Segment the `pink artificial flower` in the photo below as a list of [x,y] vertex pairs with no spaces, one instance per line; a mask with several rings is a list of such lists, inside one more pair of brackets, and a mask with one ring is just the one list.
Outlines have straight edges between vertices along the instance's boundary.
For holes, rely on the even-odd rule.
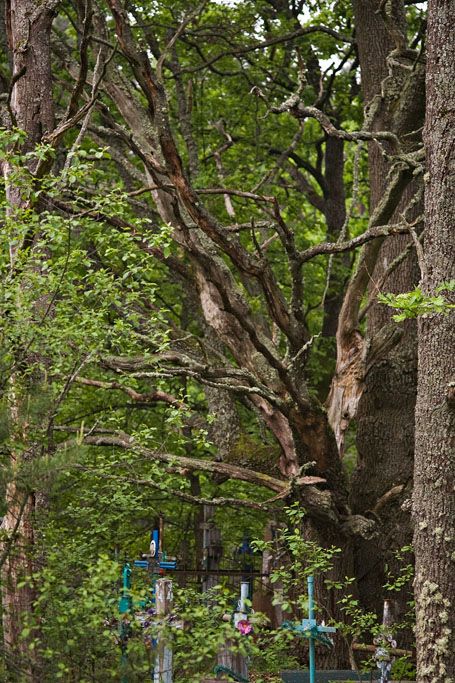
[[239,630],[242,635],[247,635],[251,633],[253,629],[253,627],[251,623],[247,620],[243,619],[238,621],[237,625],[237,629]]

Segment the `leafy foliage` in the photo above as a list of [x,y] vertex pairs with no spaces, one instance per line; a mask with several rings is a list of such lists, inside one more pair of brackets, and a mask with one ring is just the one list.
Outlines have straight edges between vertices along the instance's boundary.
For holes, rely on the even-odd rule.
[[378,295],[378,301],[400,311],[399,313],[393,315],[393,319],[400,322],[406,319],[437,314],[448,314],[455,306],[443,293],[455,291],[455,281],[451,281],[442,284],[437,287],[434,295],[425,294],[419,286],[410,292],[395,295],[390,293]]

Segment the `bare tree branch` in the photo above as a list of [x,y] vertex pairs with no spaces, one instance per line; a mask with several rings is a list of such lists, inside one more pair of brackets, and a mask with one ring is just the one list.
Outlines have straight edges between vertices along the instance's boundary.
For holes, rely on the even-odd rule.
[[[323,254],[329,254],[345,252],[356,248],[372,240],[382,237],[399,234],[409,234],[411,227],[406,223],[393,224],[374,226],[370,228],[359,236],[343,242],[329,243],[321,243],[312,247],[300,253],[300,262],[304,263],[317,256]],[[423,216],[418,219],[419,224],[423,220]]]
[[301,27],[290,33],[272,38],[246,46],[235,48],[222,52],[207,60],[205,60],[203,65],[195,67],[189,67],[181,70],[184,73],[192,73],[208,67],[227,56],[241,56],[253,51],[262,49],[298,38],[305,35],[309,35],[318,32],[325,33],[333,37],[337,40],[347,43],[354,43],[353,39],[334,30],[320,25]]
[[183,408],[185,407],[185,403],[167,392],[161,390],[157,390],[147,393],[141,393],[119,382],[111,381],[102,381],[79,376],[74,379],[79,384],[107,390],[119,390],[125,393],[134,401],[146,403],[164,402],[176,407]]
[[288,112],[296,118],[300,120],[307,118],[313,118],[317,120],[323,129],[329,135],[341,139],[349,141],[377,141],[382,142],[386,141],[393,144],[398,153],[401,149],[401,145],[397,136],[390,131],[377,131],[373,132],[365,130],[350,132],[336,128],[327,115],[318,108],[311,106],[304,106],[300,99],[299,95],[293,94],[290,98],[280,105],[271,108],[271,111],[278,114]]
[[85,0],[84,4],[80,1],[76,4],[83,10],[82,31],[82,35],[80,41],[79,51],[80,65],[78,77],[72,92],[69,104],[68,103],[67,113],[65,118],[70,119],[76,112],[78,100],[81,95],[87,79],[88,69],[89,64],[88,57],[88,48],[90,41],[90,35],[92,24],[93,11],[91,0]]
[[[139,445],[130,435],[123,433],[89,435],[90,429],[82,429],[82,441],[85,445],[100,446],[111,446],[133,451],[150,460],[186,468],[190,471],[201,471],[226,475],[230,478],[247,482],[270,489],[275,492],[280,493],[289,487],[289,482],[281,480],[266,474],[230,464],[199,459],[151,450]],[[60,431],[81,433],[79,428],[61,427]],[[309,481],[302,481],[303,485],[314,484],[322,480],[318,477],[315,481],[312,477]]]
[[142,487],[151,488],[160,491],[168,496],[178,498],[188,503],[199,505],[208,505],[239,508],[237,507],[245,507],[249,509],[258,510],[267,512],[271,510],[271,505],[254,501],[249,499],[219,497],[213,498],[204,498],[192,495],[180,489],[176,489],[150,479],[144,479],[105,474],[98,471],[96,469],[75,465],[74,468],[80,470],[93,473],[97,477],[103,479],[132,484]]

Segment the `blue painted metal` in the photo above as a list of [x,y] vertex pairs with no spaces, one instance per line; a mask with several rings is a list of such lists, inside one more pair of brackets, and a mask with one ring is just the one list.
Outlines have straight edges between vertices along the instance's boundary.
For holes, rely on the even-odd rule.
[[131,584],[131,569],[130,564],[126,562],[123,568],[122,573],[122,594],[119,601],[119,610],[120,614],[124,614],[130,611],[132,606],[132,600],[130,592]]
[[[156,581],[160,573],[177,568],[177,560],[168,560],[165,552],[162,552],[160,544],[160,529],[152,529],[150,536],[150,551],[148,555],[143,555],[143,559],[137,560],[133,560],[132,564],[125,562],[122,572],[122,593],[119,600],[119,613],[124,616],[135,610],[144,611],[151,607],[155,608],[155,587]],[[150,597],[144,600],[137,601],[133,604],[131,593],[131,583],[132,567],[138,569],[142,569],[151,573],[151,590]],[[128,640],[131,635],[131,625],[126,615],[121,621],[119,627],[119,634],[121,650],[121,683],[128,683],[127,678],[125,673],[128,660],[127,650]],[[153,679],[153,671],[151,675]]]
[[[119,613],[122,615],[127,615],[132,609],[132,599],[130,591],[131,587],[131,575],[132,571],[129,563],[127,561],[124,565],[122,572],[122,594],[119,601]],[[119,628],[119,635],[121,651],[121,683],[127,683],[127,678],[125,673],[128,659],[127,656],[127,643],[130,633],[130,625],[127,616],[120,621]]]
[[149,564],[148,560],[134,560],[133,562],[133,566],[137,568],[149,569]]
[[158,563],[159,568],[169,570],[176,569],[177,564],[176,560],[172,561],[162,561]]
[[[125,672],[128,662],[128,657],[126,649],[126,645],[125,647],[122,647],[121,664],[121,672]],[[127,673],[122,673],[121,678],[121,683],[128,683],[128,679],[126,674]]]
[[323,625],[318,625],[314,615],[314,577],[310,575],[307,579],[308,597],[308,619],[303,619],[300,623],[288,622],[283,622],[283,627],[309,639],[309,677],[310,683],[316,683],[315,646],[316,640],[328,647],[332,647],[332,642],[326,634],[336,632],[336,628]]
[[315,658],[315,636],[314,631],[318,629],[314,615],[314,576],[309,576],[307,580],[308,586],[308,603],[309,617],[306,624],[302,622],[303,628],[309,628],[311,634],[309,638],[309,661],[310,683],[315,683],[315,673],[316,669]]
[[238,561],[240,565],[240,569],[245,573],[242,578],[242,582],[248,582],[249,586],[249,595],[252,596],[253,592],[253,579],[251,575],[254,569],[253,550],[248,533],[245,533],[241,545],[236,550],[234,554],[234,559]]
[[139,568],[148,570],[153,571],[161,569],[165,570],[169,570],[176,569],[177,565],[176,560],[171,560],[155,562],[148,560],[134,560],[132,565],[136,568]]
[[230,669],[230,668],[223,665],[216,665],[214,668],[214,674],[218,677],[219,674],[225,674],[229,676],[233,680],[239,683],[248,683],[248,679]]

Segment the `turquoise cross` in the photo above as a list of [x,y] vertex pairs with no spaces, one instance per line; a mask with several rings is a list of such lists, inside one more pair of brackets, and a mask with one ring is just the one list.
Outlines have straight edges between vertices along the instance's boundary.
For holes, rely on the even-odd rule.
[[130,611],[132,606],[132,600],[130,592],[131,584],[131,568],[129,563],[125,563],[122,572],[122,594],[120,598],[119,605],[119,610],[120,614],[124,614]]
[[303,620],[298,624],[290,622],[284,622],[283,627],[287,628],[309,639],[309,665],[310,683],[315,683],[316,679],[315,652],[315,642],[317,641],[327,646],[332,647],[332,642],[326,634],[336,632],[336,628],[323,625],[318,625],[314,615],[314,577],[310,575],[307,579],[308,593],[308,610],[309,608],[308,618]]

